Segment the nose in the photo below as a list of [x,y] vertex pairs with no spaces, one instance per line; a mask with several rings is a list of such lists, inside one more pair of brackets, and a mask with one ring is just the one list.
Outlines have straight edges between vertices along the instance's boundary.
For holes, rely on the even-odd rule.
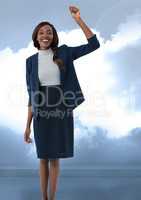
[[49,39],[49,35],[48,34],[44,34],[42,37],[45,39]]
[[44,39],[49,40],[49,36],[45,35],[42,35],[41,39]]

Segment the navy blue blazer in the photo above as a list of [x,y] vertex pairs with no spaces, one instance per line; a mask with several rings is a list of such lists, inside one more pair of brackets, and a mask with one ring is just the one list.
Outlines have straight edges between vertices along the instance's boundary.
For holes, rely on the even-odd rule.
[[[88,43],[73,47],[64,44],[58,47],[57,53],[57,57],[63,60],[64,64],[65,64],[66,70],[62,69],[59,68],[60,72],[60,82],[64,97],[65,106],[72,110],[82,103],[85,99],[81,88],[77,77],[73,62],[75,60],[82,56],[86,55],[100,47],[100,44],[97,38],[96,34],[94,34],[91,38],[87,39]],[[26,79],[27,89],[29,97],[28,102],[28,106],[32,106],[33,117],[37,118],[38,117],[38,113],[39,91],[40,81],[38,75],[38,53],[36,53],[26,59]]]

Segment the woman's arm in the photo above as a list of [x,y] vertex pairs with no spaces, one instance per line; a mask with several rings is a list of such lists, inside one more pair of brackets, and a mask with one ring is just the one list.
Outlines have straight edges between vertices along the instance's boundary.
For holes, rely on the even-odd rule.
[[26,128],[30,128],[31,126],[31,124],[33,116],[32,110],[32,106],[28,106],[28,110],[27,119]]
[[29,129],[32,119],[33,115],[32,111],[31,98],[31,93],[30,78],[30,71],[31,67],[30,60],[28,57],[26,60],[26,82],[28,94],[29,95],[28,102],[28,111],[27,122],[27,126]]
[[28,95],[29,95],[28,102],[28,110],[27,119],[26,126],[24,134],[24,141],[28,143],[31,143],[32,141],[32,139],[30,137],[31,129],[30,129],[33,116],[32,110],[31,99],[31,94],[30,79],[30,69],[31,65],[30,64],[30,60],[28,59],[26,59],[26,80]]
[[80,13],[78,8],[70,6],[69,8],[71,13],[71,14],[77,23],[79,24],[83,31],[87,39],[88,43],[86,44],[81,45],[72,47],[71,46],[67,46],[66,44],[66,46],[68,50],[70,55],[71,55],[72,60],[75,60],[82,56],[83,56],[90,53],[90,52],[94,51],[100,47],[100,44],[95,33],[93,33],[90,29],[84,22],[80,17]]
[[95,33],[93,33],[90,29],[85,23],[80,16],[80,12],[79,9],[74,6],[69,6],[70,11],[72,16],[75,20],[79,26],[80,26],[86,37],[88,39],[95,35]]
[[29,95],[28,102],[28,110],[27,123],[26,127],[29,128],[30,128],[31,123],[33,115],[32,111],[31,98],[31,92],[30,79],[30,75],[31,67],[30,60],[28,57],[26,60],[26,80],[28,95]]

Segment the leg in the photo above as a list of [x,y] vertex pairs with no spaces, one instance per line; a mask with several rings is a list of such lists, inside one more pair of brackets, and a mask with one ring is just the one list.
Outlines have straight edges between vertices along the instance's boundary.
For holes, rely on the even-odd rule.
[[48,184],[49,173],[48,160],[46,159],[40,159],[40,183],[42,195],[42,200],[48,200],[47,192]]
[[54,160],[50,160],[50,168],[49,172],[50,186],[50,200],[55,200],[55,195],[57,187],[57,183],[59,172],[59,159],[52,159]]

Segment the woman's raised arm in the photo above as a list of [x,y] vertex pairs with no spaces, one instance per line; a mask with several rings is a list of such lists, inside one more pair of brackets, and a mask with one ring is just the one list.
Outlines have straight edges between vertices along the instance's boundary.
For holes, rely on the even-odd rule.
[[95,33],[93,33],[90,29],[85,23],[80,16],[80,12],[79,9],[73,6],[69,6],[69,9],[73,18],[74,18],[77,23],[81,28],[85,35],[87,39],[88,43],[86,44],[81,45],[73,47],[70,47],[66,45],[68,47],[73,60],[74,60],[93,51],[99,48],[100,46],[100,44]]

